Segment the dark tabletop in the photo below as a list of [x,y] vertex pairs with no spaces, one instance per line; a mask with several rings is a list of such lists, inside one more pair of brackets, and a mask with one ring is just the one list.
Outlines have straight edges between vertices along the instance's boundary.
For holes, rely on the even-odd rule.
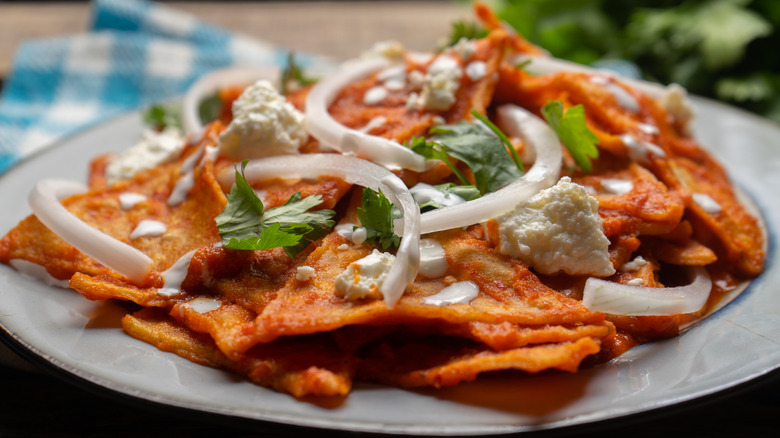
[[[380,435],[312,429],[204,415],[117,396],[77,381],[72,377],[53,370],[25,371],[0,366],[0,438],[26,437],[191,437],[309,437],[376,437]],[[774,373],[734,389],[683,405],[620,420],[527,436],[602,436],[659,437],[660,435],[696,437],[701,436],[774,436],[780,428],[780,373]]]

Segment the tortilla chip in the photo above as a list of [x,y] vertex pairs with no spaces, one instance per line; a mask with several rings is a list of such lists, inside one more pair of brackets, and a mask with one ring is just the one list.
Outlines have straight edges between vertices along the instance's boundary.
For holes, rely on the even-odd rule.
[[132,315],[126,315],[122,321],[124,329],[132,336],[156,346],[163,351],[172,352],[193,362],[212,367],[227,369],[250,378],[254,382],[297,397],[312,396],[340,396],[349,393],[356,363],[353,358],[340,352],[327,336],[300,338],[264,345],[232,360],[219,351],[208,336],[182,327],[160,310],[144,309]]
[[[316,269],[316,279],[303,283],[291,280],[264,309],[251,328],[246,328],[247,337],[244,343],[235,347],[237,352],[257,343],[270,341],[280,337],[328,331],[353,324],[372,325],[428,325],[444,323],[461,324],[473,322],[497,323],[508,322],[525,325],[584,323],[604,324],[603,314],[589,311],[578,301],[570,299],[544,285],[519,261],[497,254],[486,242],[460,230],[434,234],[443,246],[450,264],[447,275],[438,279],[419,278],[392,309],[387,308],[383,301],[368,299],[357,301],[349,301],[336,295],[334,280],[350,263],[368,254],[370,247],[349,245],[345,239],[335,233],[326,237],[322,244],[306,259],[305,264]],[[424,298],[440,291],[453,281],[474,281],[480,288],[480,294],[468,304],[454,304],[442,307],[424,304]]]
[[[620,235],[655,235],[668,233],[678,225],[683,215],[685,204],[650,172],[635,162],[627,165],[607,170],[601,170],[596,174],[573,178],[574,182],[593,188],[596,192],[592,195],[599,201],[599,214],[602,220],[605,235],[609,238]],[[613,194],[603,188],[601,182],[606,179],[614,179],[631,182],[632,187],[629,192],[621,194]]]
[[572,342],[526,347],[497,352],[478,346],[463,346],[461,342],[449,342],[445,340],[396,346],[385,343],[378,346],[362,359],[357,378],[407,388],[428,386],[438,388],[474,380],[482,372],[514,369],[532,373],[553,369],[575,372],[584,358],[599,351],[599,342],[589,337],[584,337]]

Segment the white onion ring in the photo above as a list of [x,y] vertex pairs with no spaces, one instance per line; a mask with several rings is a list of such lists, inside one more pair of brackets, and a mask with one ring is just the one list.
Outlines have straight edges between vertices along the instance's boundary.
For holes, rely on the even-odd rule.
[[524,54],[518,54],[513,61],[516,64],[522,64],[523,62],[530,61],[523,69],[528,72],[537,75],[543,75],[561,72],[578,72],[616,76],[623,82],[641,91],[652,98],[658,101],[662,101],[667,91],[665,86],[656,83],[628,78],[623,77],[618,75],[612,71],[604,69],[597,69],[573,62],[556,58],[543,56],[535,56]]
[[672,315],[696,312],[702,308],[706,303],[712,288],[712,281],[705,267],[689,267],[688,273],[692,280],[690,284],[684,286],[663,288],[657,288],[625,285],[592,277],[586,280],[582,303],[590,310],[618,315],[636,316],[657,315]]
[[326,77],[317,83],[309,92],[306,99],[305,111],[307,130],[324,145],[345,154],[355,155],[390,168],[403,168],[424,172],[426,163],[425,158],[397,142],[349,128],[337,122],[328,112],[328,108],[333,102],[341,89],[354,82],[367,76],[373,72],[391,65],[389,61],[383,58],[352,62],[337,72]]
[[273,67],[230,67],[213,71],[199,78],[193,85],[189,87],[182,101],[182,124],[186,135],[193,135],[198,134],[205,128],[199,114],[199,108],[203,99],[212,95],[225,87],[232,86],[249,85],[260,79],[267,79],[274,84],[278,83],[280,72],[279,68]]
[[[418,271],[420,259],[420,217],[419,208],[405,184],[395,175],[383,167],[361,159],[337,154],[302,154],[294,156],[277,156],[249,161],[244,171],[245,178],[249,181],[267,178],[315,178],[321,176],[333,176],[338,177],[352,184],[356,184],[377,191],[381,189],[391,202],[402,210],[403,218],[394,222],[396,233],[402,236],[395,260],[387,277],[380,289],[387,307],[393,308],[407,287],[414,279]],[[220,183],[231,186],[234,181],[235,172],[226,172],[220,175]]]
[[467,226],[494,218],[514,208],[519,203],[527,199],[543,189],[550,187],[556,183],[559,177],[562,158],[561,146],[557,136],[547,124],[531,113],[519,106],[508,104],[497,108],[498,123],[507,135],[518,137],[535,150],[536,160],[530,169],[520,178],[497,191],[490,193],[471,201],[430,211],[421,215],[421,234]]
[[83,253],[116,272],[126,277],[136,284],[142,284],[150,269],[153,262],[151,258],[137,249],[89,225],[74,215],[59,202],[66,197],[87,191],[87,187],[80,183],[64,180],[43,180],[38,182],[27,200],[37,218],[47,227],[65,241]]

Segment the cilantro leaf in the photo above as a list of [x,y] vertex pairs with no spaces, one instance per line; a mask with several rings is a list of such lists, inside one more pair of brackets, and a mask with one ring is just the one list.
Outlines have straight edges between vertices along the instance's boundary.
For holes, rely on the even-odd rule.
[[475,117],[492,131],[504,144],[509,151],[516,165],[521,172],[524,172],[524,167],[517,151],[506,135],[494,124],[485,116],[473,109],[472,114]]
[[298,246],[302,236],[300,235],[289,233],[280,229],[281,225],[278,223],[274,223],[269,226],[261,230],[260,235],[240,240],[236,238],[230,238],[228,243],[223,246],[231,249],[248,250],[263,250],[278,247]]
[[483,194],[495,191],[521,177],[523,173],[509,154],[503,141],[495,135],[476,125],[463,121],[455,125],[442,125],[431,130],[435,135],[428,139],[432,142],[442,145],[447,155],[463,162],[467,165],[474,175],[474,186]]
[[159,131],[161,131],[167,127],[181,128],[181,106],[174,104],[155,104],[148,108],[143,114],[143,120],[145,124]]
[[236,169],[236,181],[227,197],[227,205],[215,219],[224,246],[231,249],[250,250],[263,250],[282,246],[291,258],[307,247],[311,243],[326,234],[334,224],[332,218],[336,212],[329,210],[307,211],[323,202],[320,195],[315,195],[302,199],[300,192],[294,193],[284,205],[265,210],[263,204],[242,174],[248,161],[244,161],[240,172]]
[[598,157],[598,150],[596,146],[599,142],[598,138],[589,129],[586,124],[583,105],[577,105],[568,109],[564,115],[562,101],[549,101],[542,109],[543,116],[569,152],[576,163],[583,171],[588,172],[592,171],[592,164],[590,160]]
[[357,214],[360,222],[367,232],[366,242],[376,242],[383,249],[387,249],[391,247],[398,247],[400,243],[400,237],[394,233],[394,226],[393,221],[401,216],[401,212],[389,200],[381,191],[377,192],[367,188],[364,188],[362,196],[362,207],[357,209]]
[[297,88],[311,84],[317,81],[315,78],[312,78],[305,75],[301,66],[296,62],[294,52],[290,51],[287,58],[287,65],[283,68],[280,79],[280,92],[282,95],[286,95]]
[[413,151],[423,156],[427,159],[438,159],[444,162],[453,172],[463,185],[469,185],[471,184],[463,173],[452,162],[447,154],[446,148],[442,145],[434,142],[430,142],[423,138],[419,137],[420,138],[413,138],[408,145]]

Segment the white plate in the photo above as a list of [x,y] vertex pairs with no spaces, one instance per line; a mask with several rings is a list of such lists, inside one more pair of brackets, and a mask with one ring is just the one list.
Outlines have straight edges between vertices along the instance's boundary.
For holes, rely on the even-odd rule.
[[[669,406],[722,391],[765,374],[780,366],[780,294],[776,293],[780,268],[771,243],[766,272],[732,303],[678,337],[638,347],[604,365],[574,374],[510,375],[484,376],[474,382],[447,389],[411,391],[358,383],[349,396],[338,400],[300,400],[259,387],[225,372],[200,366],[125,335],[117,322],[123,311],[117,304],[90,302],[71,291],[49,287],[23,276],[7,266],[0,264],[0,332],[21,348],[65,372],[113,392],[156,403],[229,416],[291,424],[345,430],[428,435],[495,434],[553,429],[614,419]],[[780,197],[775,193],[780,184],[780,127],[762,119],[710,101],[695,100],[699,116],[695,132],[728,167],[734,180],[758,205],[771,229],[780,223]],[[127,148],[141,135],[141,118],[136,112],[76,135],[16,166],[0,178],[0,233],[5,233],[30,212],[26,202],[27,193],[39,178],[61,177],[84,181],[89,159],[97,154]]]

